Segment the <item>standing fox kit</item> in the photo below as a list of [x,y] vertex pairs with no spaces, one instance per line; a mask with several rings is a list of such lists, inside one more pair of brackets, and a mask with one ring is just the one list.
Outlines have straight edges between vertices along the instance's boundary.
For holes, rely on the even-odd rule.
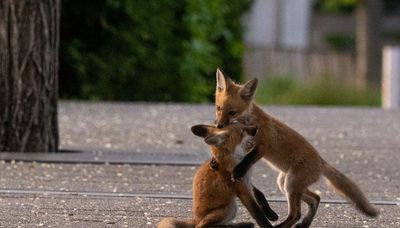
[[[256,139],[256,145],[255,149],[248,153],[238,165],[234,169],[232,175],[232,179],[237,180],[241,179],[255,162],[263,157],[274,169],[279,171],[277,182],[280,189],[286,195],[288,202],[288,217],[276,227],[290,227],[296,224],[296,227],[309,227],[316,213],[321,198],[316,194],[309,190],[309,186],[317,181],[321,175],[325,177],[336,190],[354,203],[359,210],[368,216],[375,217],[378,215],[378,211],[372,206],[356,184],[325,161],[321,157],[314,147],[302,136],[294,130],[278,120],[267,114],[258,106],[252,101],[257,85],[257,79],[250,80],[245,85],[240,85],[236,84],[220,70],[217,68],[216,80],[217,78],[216,97],[216,121],[217,127],[224,127],[237,122],[247,125],[257,126],[259,130]],[[297,224],[295,223],[301,218],[301,200],[307,204],[309,209],[303,220]]]
[[233,169],[254,146],[254,137],[257,132],[257,128],[238,124],[233,124],[221,129],[207,125],[196,125],[191,128],[192,132],[196,135],[204,138],[205,142],[211,146],[211,151],[214,158],[218,163],[218,170],[214,170],[209,167],[209,162],[205,162],[197,171],[194,177],[193,184],[193,218],[186,221],[181,221],[170,218],[163,219],[158,225],[158,228],[215,227],[253,227],[253,223],[228,224],[234,219],[237,209],[234,197],[238,196],[240,200],[256,221],[260,227],[272,227],[267,218],[275,221],[279,218],[276,213],[271,209],[264,195],[250,183],[250,179],[249,175],[244,175],[241,181],[236,182],[232,182],[231,175]]

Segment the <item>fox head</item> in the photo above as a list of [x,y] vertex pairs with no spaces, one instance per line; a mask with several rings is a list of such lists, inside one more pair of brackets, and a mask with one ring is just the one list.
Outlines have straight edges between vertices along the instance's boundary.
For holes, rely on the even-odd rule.
[[257,79],[253,79],[249,81],[243,85],[239,85],[235,83],[221,70],[217,68],[216,77],[216,92],[215,96],[216,114],[216,124],[218,128],[220,128],[232,123],[239,122],[243,123],[246,121],[243,120],[248,112],[251,106],[253,96],[257,87],[258,81]]
[[202,137],[207,144],[214,147],[228,151],[233,153],[238,145],[243,151],[248,151],[252,149],[255,145],[254,137],[257,133],[258,130],[257,127],[251,126],[247,126],[240,124],[233,124],[227,126],[223,128],[218,128],[214,126],[208,125],[196,125],[191,128],[191,131],[196,135]]

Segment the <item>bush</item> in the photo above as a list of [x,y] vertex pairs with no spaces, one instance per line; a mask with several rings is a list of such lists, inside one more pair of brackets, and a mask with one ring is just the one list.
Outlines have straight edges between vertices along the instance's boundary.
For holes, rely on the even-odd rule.
[[259,87],[256,95],[256,99],[259,103],[270,104],[310,105],[319,105],[324,106],[329,105],[346,106],[350,105],[371,106],[376,106],[380,105],[380,91],[375,89],[359,89],[355,87],[327,76],[323,76],[313,81],[307,83],[305,82],[296,81],[294,77],[286,76],[275,77],[268,80]]
[[116,100],[170,101],[203,101],[211,99],[214,86],[215,69],[219,66],[239,80],[241,75],[241,56],[243,51],[242,36],[242,27],[240,23],[240,16],[249,8],[250,0],[243,0],[231,2],[227,0],[218,1],[208,0],[148,0],[144,1],[116,0],[110,0],[90,2],[75,0],[70,0],[63,3],[61,23],[60,72],[60,98]]

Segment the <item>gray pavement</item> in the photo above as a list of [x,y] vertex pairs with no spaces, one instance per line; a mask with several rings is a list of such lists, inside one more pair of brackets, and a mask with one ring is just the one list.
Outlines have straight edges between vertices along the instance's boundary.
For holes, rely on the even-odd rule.
[[[0,227],[33,227],[37,226],[52,227],[152,227],[162,216],[185,217],[190,215],[191,202],[190,198],[192,177],[196,169],[196,165],[209,157],[208,149],[201,139],[192,135],[189,129],[192,125],[202,123],[213,123],[213,105],[124,103],[61,102],[59,116],[61,148],[65,150],[94,151],[107,156],[99,157],[107,163],[95,164],[81,153],[66,153],[59,159],[71,156],[72,163],[54,162],[50,159],[46,163],[36,162],[0,162],[0,219]],[[290,125],[311,141],[325,159],[358,183],[372,201],[381,202],[378,206],[382,214],[378,219],[369,219],[358,212],[350,205],[337,201],[338,204],[322,203],[312,227],[400,227],[400,205],[392,205],[400,202],[400,111],[386,111],[374,108],[268,107],[264,107],[266,111]],[[253,182],[273,201],[272,205],[283,219],[286,215],[287,207],[275,183],[276,173],[260,161],[255,167]],[[324,200],[343,200],[326,187],[323,180],[312,188],[319,193]],[[240,211],[237,221],[251,220],[246,211]],[[109,164],[113,157],[130,164]],[[175,165],[153,164],[160,160],[166,160]],[[8,158],[3,154],[0,159],[13,160]],[[179,160],[187,165],[177,164]]]
[[[190,216],[191,204],[191,200],[183,199],[164,199],[160,198],[124,197],[58,196],[53,195],[47,196],[28,194],[19,195],[15,194],[2,194],[0,199],[0,212],[3,216],[0,219],[0,226],[5,227],[35,227],[39,226],[48,227],[154,227],[157,222],[164,217],[188,218]],[[371,219],[364,216],[359,213],[352,207],[346,204],[321,204],[312,227],[400,227],[400,206],[378,206],[382,214],[378,219]],[[281,215],[281,221],[286,213],[286,203],[276,203],[272,202],[271,206],[277,213]],[[236,221],[248,221],[252,219],[241,206]]]

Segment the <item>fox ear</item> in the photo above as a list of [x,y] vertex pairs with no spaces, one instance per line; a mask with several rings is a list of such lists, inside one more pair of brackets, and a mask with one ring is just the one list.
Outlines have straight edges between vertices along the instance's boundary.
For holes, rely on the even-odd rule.
[[225,74],[220,68],[217,68],[216,75],[217,88],[216,88],[218,92],[222,92],[227,90],[229,86],[232,82],[232,80],[227,76]]
[[251,100],[254,94],[257,87],[258,81],[258,80],[259,79],[255,78],[246,83],[240,91],[240,94],[242,98],[248,101],[249,100]]
[[209,145],[215,146],[219,146],[225,141],[225,137],[226,138],[224,133],[220,133],[218,134],[214,134],[209,136],[205,138],[205,142]]
[[211,128],[212,128],[212,126],[206,125],[194,125],[196,126],[192,126],[191,129],[192,133],[197,136],[202,137],[204,138],[208,136]]

